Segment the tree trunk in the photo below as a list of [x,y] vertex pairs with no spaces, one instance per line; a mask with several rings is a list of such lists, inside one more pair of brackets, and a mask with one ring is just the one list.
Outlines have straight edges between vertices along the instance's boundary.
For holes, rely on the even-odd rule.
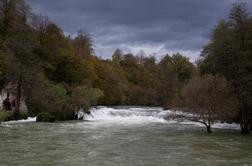
[[22,76],[20,75],[18,82],[17,88],[16,101],[15,116],[16,121],[19,117],[20,111],[21,96],[22,81]]
[[211,121],[212,117],[211,114],[212,112],[213,111],[209,110],[208,120],[208,124],[206,124],[207,130],[208,133],[212,133],[211,128]]
[[241,130],[242,134],[249,134],[248,118],[248,111],[246,109],[244,100],[243,98],[241,99],[242,103],[241,101],[240,116],[240,120]]
[[211,126],[207,126],[207,132],[209,133],[213,133],[211,129]]
[[240,120],[241,130],[242,134],[249,134],[248,119],[247,120],[248,116],[248,112],[243,109],[242,108],[240,115]]

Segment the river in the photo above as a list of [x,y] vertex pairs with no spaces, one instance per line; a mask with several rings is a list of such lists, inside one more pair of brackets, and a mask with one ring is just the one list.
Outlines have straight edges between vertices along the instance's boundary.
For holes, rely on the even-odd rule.
[[236,125],[216,124],[213,134],[209,134],[200,125],[188,122],[181,122],[174,120],[165,120],[167,115],[170,115],[171,111],[164,111],[160,108],[130,107],[120,107],[114,108],[101,107],[92,109],[93,117],[87,117],[87,121],[78,121],[55,123],[14,122],[6,123],[0,125],[0,166],[34,166],[38,165],[53,166],[147,166],[181,166],[179,165],[193,166],[197,165],[202,166],[220,165],[235,166],[247,166],[252,165],[252,135],[242,136],[238,130]]

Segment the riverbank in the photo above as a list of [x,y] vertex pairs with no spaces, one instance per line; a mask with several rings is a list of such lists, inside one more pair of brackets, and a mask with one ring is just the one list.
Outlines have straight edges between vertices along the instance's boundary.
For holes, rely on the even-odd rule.
[[[137,124],[144,123],[142,124],[155,122],[158,123],[163,123],[168,125],[171,124],[192,125],[196,127],[202,128],[206,126],[199,123],[190,121],[185,119],[176,118],[176,117],[180,117],[181,115],[186,116],[192,116],[194,115],[179,111],[164,110],[162,107],[149,107],[125,106],[107,107],[102,106],[98,107],[94,107],[90,109],[91,115],[85,115],[84,120],[100,123],[101,122],[110,122],[119,123],[132,124],[136,123]],[[233,123],[215,122],[212,127],[214,129],[236,130],[240,130],[240,125],[235,123]],[[35,122],[37,121],[37,117],[32,118],[30,117],[26,117],[28,118],[21,119],[17,121],[11,120],[3,122],[3,124],[20,123]]]
[[18,116],[18,118],[17,120],[13,111],[4,111],[0,110],[0,123],[3,122],[14,121],[19,120],[28,119],[28,113],[26,112],[20,112]]

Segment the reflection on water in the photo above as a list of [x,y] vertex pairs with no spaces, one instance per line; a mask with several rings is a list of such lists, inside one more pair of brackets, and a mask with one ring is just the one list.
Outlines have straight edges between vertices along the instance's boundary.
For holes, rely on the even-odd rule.
[[86,122],[70,122],[50,124],[44,123],[13,123],[0,126],[0,165],[32,165],[58,165],[62,166],[67,165],[108,166],[140,166],[195,165],[252,165],[252,136],[241,136],[238,130],[231,130],[215,129],[215,133],[211,135],[207,134],[204,129],[191,124],[167,123],[162,118],[163,112],[157,108],[149,109],[144,108],[140,109],[120,109],[117,113],[116,110],[102,108],[104,113],[92,111],[96,118]]

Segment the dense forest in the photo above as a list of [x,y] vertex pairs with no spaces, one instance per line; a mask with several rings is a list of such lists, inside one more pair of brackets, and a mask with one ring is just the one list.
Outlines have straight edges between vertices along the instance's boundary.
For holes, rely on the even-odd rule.
[[26,2],[22,0],[0,0],[0,89],[4,88],[10,82],[16,82],[16,103],[13,117],[18,118],[20,111],[20,98],[24,97],[30,115],[37,115],[41,121],[47,121],[48,117],[57,120],[71,120],[75,111],[82,108],[87,111],[90,106],[103,105],[123,105],[162,106],[166,108],[180,108],[190,112],[200,114],[201,123],[205,124],[210,132],[211,124],[216,120],[223,120],[240,122],[243,133],[248,133],[251,127],[252,91],[252,17],[247,13],[246,5],[242,3],[234,4],[230,12],[228,19],[220,21],[214,30],[209,44],[203,48],[200,60],[196,63],[191,63],[189,59],[179,53],[171,55],[165,55],[158,61],[155,56],[146,56],[142,54],[134,55],[130,53],[124,53],[119,49],[114,52],[111,59],[103,59],[96,55],[93,49],[92,36],[80,30],[75,37],[65,35],[63,30],[45,16],[33,14]]

